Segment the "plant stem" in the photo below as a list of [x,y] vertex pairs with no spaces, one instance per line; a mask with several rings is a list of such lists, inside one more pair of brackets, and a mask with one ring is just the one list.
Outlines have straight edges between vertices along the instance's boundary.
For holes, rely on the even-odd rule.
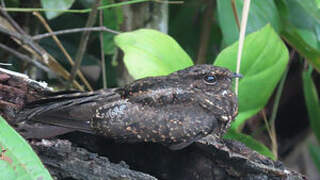
[[[239,42],[238,50],[237,59],[236,73],[240,73],[240,69],[241,59],[243,47],[245,37],[246,27],[248,17],[249,13],[249,9],[251,0],[245,0],[244,3],[242,14],[241,23],[240,31]],[[236,78],[235,88],[235,92],[237,96],[238,95],[239,79],[240,78]]]
[[[3,8],[5,11],[10,12],[32,12],[36,11],[41,12],[48,12],[46,11],[55,12],[74,13],[89,13],[93,10],[92,8],[84,9],[56,9],[38,8]],[[117,3],[106,5],[98,7],[98,10],[106,9],[116,7],[133,4],[138,3],[146,2],[149,1],[153,1],[151,0],[131,0],[133,1],[128,1]]]
[[[80,44],[78,50],[76,54],[76,58],[75,63],[71,70],[70,77],[70,82],[71,82],[75,79],[77,71],[79,70],[83,57],[85,51],[87,46],[88,40],[90,35],[90,31],[84,31],[82,35],[80,40]],[[86,24],[86,27],[91,27],[95,24],[96,18],[97,13],[99,4],[100,4],[100,0],[96,0],[94,4],[93,5],[93,10],[90,14]]]
[[[100,48],[101,60],[102,74],[103,88],[107,88],[106,70],[105,58],[104,49],[103,32],[100,32],[99,36],[100,42]],[[99,25],[102,26],[103,26],[103,12],[104,11],[100,10],[99,15]]]
[[240,27],[240,24],[238,15],[236,7],[235,0],[232,0],[231,3],[232,9],[235,19],[238,29],[239,31]]

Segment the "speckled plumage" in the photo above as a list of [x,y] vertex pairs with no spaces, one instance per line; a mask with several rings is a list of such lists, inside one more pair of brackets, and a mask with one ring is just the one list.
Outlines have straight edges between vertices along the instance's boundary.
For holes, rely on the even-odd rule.
[[[19,119],[28,119],[32,120],[82,131],[100,134],[111,138],[125,142],[157,142],[168,146],[172,149],[180,149],[185,147],[197,140],[211,133],[216,133],[218,136],[224,133],[237,113],[237,101],[235,96],[231,90],[231,85],[233,73],[224,68],[210,65],[197,65],[173,73],[167,76],[154,77],[150,77],[138,80],[122,88],[105,89],[93,92],[81,93],[73,93],[56,95],[40,100],[29,105],[20,112]],[[207,77],[214,82],[206,81]]]

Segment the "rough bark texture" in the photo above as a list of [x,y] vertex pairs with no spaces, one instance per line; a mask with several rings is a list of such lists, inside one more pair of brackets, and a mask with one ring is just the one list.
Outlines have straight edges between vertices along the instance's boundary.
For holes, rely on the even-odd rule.
[[59,179],[71,177],[75,179],[82,179],[99,180],[104,179],[121,180],[125,179],[132,180],[155,180],[156,178],[146,174],[140,172],[134,171],[129,169],[129,167],[125,162],[121,162],[118,164],[111,163],[108,158],[99,156],[95,153],[89,152],[83,148],[73,147],[69,141],[65,140],[42,140],[41,142],[31,143],[32,147],[33,147],[49,170],[52,176],[54,176]]
[[[178,151],[172,151],[165,147],[158,144],[150,143],[139,143],[133,144],[119,143],[97,136],[75,132],[58,138],[67,139],[77,146],[83,147],[88,150],[99,154],[99,156],[81,148],[72,147],[69,142],[56,140],[56,142],[46,141],[50,143],[32,143],[33,147],[38,153],[43,162],[49,169],[51,173],[61,179],[69,177],[76,179],[122,179],[148,179],[153,177],[130,170],[124,166],[117,164],[110,163],[107,158],[100,156],[105,156],[109,158],[111,162],[118,162],[123,161],[130,165],[132,169],[150,174],[159,179],[173,179],[178,180],[199,179],[203,180],[222,179],[286,179],[291,180],[307,179],[299,173],[287,169],[281,162],[271,160],[249,149],[241,143],[235,141],[225,140],[218,140],[212,136],[208,136],[186,148]],[[5,117],[9,122],[13,122],[14,113],[26,103],[34,98],[38,98],[49,91],[49,89],[23,76],[0,69],[1,115]]]
[[116,162],[123,160],[132,168],[152,175],[160,179],[167,179],[190,180],[197,179],[201,180],[222,179],[307,179],[300,174],[288,169],[279,161],[273,161],[251,150],[241,143],[229,140],[214,140],[215,137],[209,136],[182,150],[176,151],[172,151],[158,144],[143,143],[135,144],[130,144],[118,143],[101,137],[86,135],[81,135],[74,133],[63,137],[70,139],[79,146],[85,147],[91,151],[100,153],[105,156],[109,157],[111,161]]
[[14,120],[16,112],[20,110],[23,106],[26,103],[42,97],[51,90],[46,87],[46,83],[42,83],[29,79],[26,75],[6,70],[7,69],[0,68],[0,115],[7,120],[11,125]]

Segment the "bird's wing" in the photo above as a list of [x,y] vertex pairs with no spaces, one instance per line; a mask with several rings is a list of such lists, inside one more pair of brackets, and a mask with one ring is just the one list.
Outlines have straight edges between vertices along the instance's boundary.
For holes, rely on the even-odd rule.
[[123,88],[119,88],[118,91],[124,99],[128,99],[130,103],[145,105],[158,108],[160,106],[167,105],[175,103],[184,103],[192,98],[192,93],[185,90],[178,86],[175,79],[170,79],[165,76],[159,77],[150,77],[138,80]]

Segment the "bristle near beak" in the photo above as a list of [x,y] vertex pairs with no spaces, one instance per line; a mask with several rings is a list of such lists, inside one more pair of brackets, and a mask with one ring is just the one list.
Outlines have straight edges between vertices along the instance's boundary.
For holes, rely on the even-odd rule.
[[238,73],[233,73],[232,79],[233,78],[242,78],[244,76],[242,74]]

